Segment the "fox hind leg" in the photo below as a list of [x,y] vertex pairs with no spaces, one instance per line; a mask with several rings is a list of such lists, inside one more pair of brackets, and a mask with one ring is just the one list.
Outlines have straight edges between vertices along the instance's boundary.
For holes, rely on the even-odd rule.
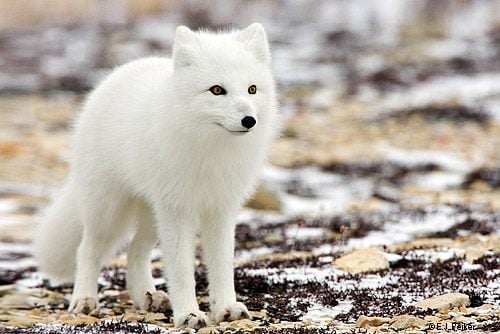
[[129,246],[127,254],[128,269],[127,276],[127,287],[135,303],[142,309],[152,312],[164,312],[171,309],[170,302],[166,293],[162,291],[157,291],[154,284],[151,269],[151,252],[158,240],[157,233],[154,222],[154,218],[150,209],[143,203],[139,203],[136,210],[137,230]]
[[128,233],[127,226],[124,221],[127,215],[128,201],[108,194],[101,196],[95,193],[87,197],[88,201],[83,201],[81,208],[81,215],[83,226],[83,236],[77,252],[76,271],[74,290],[69,310],[75,313],[88,313],[97,307],[98,303],[97,296],[97,282],[101,267],[104,262],[113,252]]

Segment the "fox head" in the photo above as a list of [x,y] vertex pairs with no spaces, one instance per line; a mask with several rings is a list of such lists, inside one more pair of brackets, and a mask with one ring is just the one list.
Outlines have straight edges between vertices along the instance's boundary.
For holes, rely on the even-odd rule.
[[183,104],[181,109],[187,113],[186,117],[191,120],[196,119],[197,126],[202,125],[203,130],[223,136],[241,136],[267,128],[271,128],[275,112],[275,86],[270,67],[271,57],[265,31],[261,24],[255,23],[243,30],[224,33],[212,33],[205,31],[195,32],[184,26],[177,27],[173,51],[173,91],[178,102]]

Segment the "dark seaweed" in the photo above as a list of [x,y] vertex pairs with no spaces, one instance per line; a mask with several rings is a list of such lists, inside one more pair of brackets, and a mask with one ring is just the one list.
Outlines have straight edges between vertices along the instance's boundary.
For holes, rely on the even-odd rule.
[[500,167],[493,167],[491,168],[481,168],[474,171],[468,174],[465,181],[463,185],[466,187],[470,187],[473,183],[477,181],[481,181],[486,183],[492,188],[500,188]]
[[458,122],[473,122],[483,124],[488,122],[491,118],[489,114],[481,108],[461,105],[455,106],[431,106],[420,108],[401,110],[396,111],[381,117],[377,121],[385,121],[390,119],[405,120],[418,116],[429,122],[447,121]]
[[322,166],[323,171],[344,175],[348,177],[373,177],[379,182],[386,182],[392,184],[399,185],[403,183],[404,178],[412,174],[429,172],[439,170],[439,166],[433,163],[425,163],[414,165],[404,165],[389,161],[380,161],[376,162],[354,162],[350,163],[346,162],[334,162]]

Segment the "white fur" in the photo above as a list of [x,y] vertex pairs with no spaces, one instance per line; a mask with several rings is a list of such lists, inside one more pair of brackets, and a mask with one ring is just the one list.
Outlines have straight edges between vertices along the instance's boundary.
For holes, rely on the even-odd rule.
[[[203,258],[208,270],[211,312],[215,322],[244,316],[245,306],[236,302],[233,279],[234,219],[245,198],[252,192],[270,144],[278,129],[278,119],[274,83],[269,66],[270,56],[265,32],[260,24],[253,24],[244,30],[225,33],[193,32],[184,26],[177,29],[172,60],[165,58],[144,58],[119,67],[91,93],[77,122],[70,175],[65,188],[49,209],[37,233],[34,247],[41,269],[54,277],[76,282],[70,308],[75,312],[88,311],[96,306],[98,274],[102,265],[128,238],[133,237],[128,250],[128,269],[127,284],[133,299],[141,308],[148,304],[147,296],[155,291],[150,269],[150,253],[156,242],[160,239],[166,266],[165,270],[176,326],[202,327],[209,320],[199,310],[195,294],[194,265],[196,234],[202,232]],[[253,116],[258,122],[249,132],[229,132],[245,130],[240,121],[245,116]],[[227,91],[227,95],[215,96],[208,89],[214,85],[220,85]],[[253,95],[248,93],[249,85],[256,85],[258,92]]]

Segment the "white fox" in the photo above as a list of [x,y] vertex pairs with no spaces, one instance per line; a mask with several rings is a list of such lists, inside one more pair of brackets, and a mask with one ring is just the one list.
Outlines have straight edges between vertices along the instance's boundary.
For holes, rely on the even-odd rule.
[[[172,58],[144,58],[119,67],[88,96],[83,112],[77,121],[70,175],[62,192],[48,210],[37,231],[34,243],[34,252],[42,271],[59,280],[74,281],[74,290],[70,306],[72,312],[88,312],[97,307],[97,280],[102,265],[121,245],[132,237],[128,250],[127,288],[136,305],[149,310],[159,310],[170,302],[174,312],[174,326],[199,328],[209,324],[208,316],[199,310],[195,292],[194,265],[197,232],[202,236],[203,260],[208,269],[210,312],[213,322],[228,321],[250,316],[245,305],[236,301],[233,277],[234,225],[236,215],[246,197],[252,192],[270,144],[278,132],[279,122],[274,82],[270,68],[270,53],[265,32],[261,24],[255,23],[243,30],[224,33],[194,32],[183,26],[177,27]],[[150,266],[150,253],[159,238],[162,249],[169,295],[155,289]]]

